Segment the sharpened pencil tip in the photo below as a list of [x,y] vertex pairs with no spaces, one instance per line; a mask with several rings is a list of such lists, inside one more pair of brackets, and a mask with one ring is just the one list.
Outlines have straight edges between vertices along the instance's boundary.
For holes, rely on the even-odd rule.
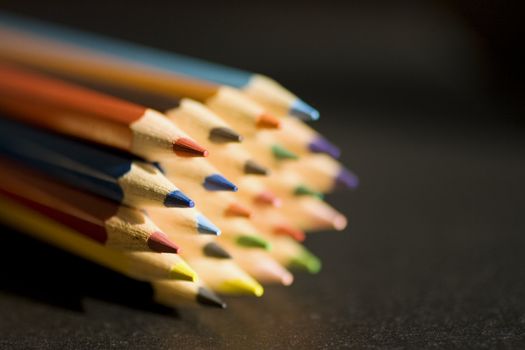
[[246,294],[253,295],[259,297],[264,294],[264,288],[256,281],[250,278],[237,278],[235,279],[231,279],[224,282],[220,288],[224,293],[235,294]]
[[309,150],[313,153],[323,153],[328,155],[336,159],[340,157],[341,153],[340,149],[336,146],[323,137],[319,136],[310,142],[308,146]]
[[285,235],[293,238],[296,240],[301,242],[305,240],[305,234],[302,230],[294,228],[287,224],[283,224],[276,226],[274,229],[274,233],[278,235]]
[[194,201],[192,200],[179,190],[177,190],[170,192],[166,197],[163,204],[167,207],[189,208],[193,208],[195,205]]
[[318,273],[321,269],[322,264],[319,258],[315,256],[307,250],[303,248],[303,251],[298,255],[291,260],[290,267],[299,269],[304,270],[312,274]]
[[236,241],[238,245],[246,247],[259,248],[261,248],[265,250],[271,250],[271,244],[267,241],[261,237],[260,237],[253,235],[242,235],[238,237],[237,237]]
[[216,143],[242,142],[243,138],[243,137],[233,130],[229,128],[225,127],[217,127],[210,130],[209,137],[210,141]]
[[344,168],[342,168],[337,176],[335,180],[335,188],[352,189],[356,189],[359,185],[359,180],[358,176],[349,170]]
[[252,212],[247,208],[238,203],[233,203],[226,209],[225,214],[225,216],[230,216],[241,217],[250,218],[252,214]]
[[238,191],[238,187],[220,174],[214,174],[205,178],[203,185],[207,191],[229,191],[236,192]]
[[185,157],[206,157],[210,154],[206,149],[201,146],[194,141],[190,139],[185,137],[180,137],[173,145],[173,150],[178,156]]
[[219,298],[215,293],[207,288],[201,287],[199,287],[198,290],[196,299],[198,303],[207,306],[217,307],[223,309],[227,307],[226,303]]
[[323,199],[323,194],[319,192],[312,189],[305,185],[300,185],[296,187],[294,191],[294,195],[299,196],[310,196],[315,197],[321,199]]
[[221,230],[202,214],[198,214],[197,217],[197,229],[199,233],[204,234],[208,234],[215,235],[217,236],[221,234]]
[[299,99],[297,99],[290,108],[289,113],[290,115],[306,121],[314,121],[318,120],[320,116],[318,111],[303,101]]
[[255,202],[259,204],[272,206],[275,207],[279,207],[283,204],[282,203],[281,199],[279,198],[273,193],[269,191],[265,191],[261,193],[255,198]]
[[265,129],[276,129],[280,128],[281,124],[279,119],[278,119],[272,115],[268,114],[261,114],[258,118],[256,125],[258,128]]
[[191,267],[184,262],[181,261],[173,266],[171,269],[171,276],[170,276],[172,279],[188,281],[192,282],[196,282],[198,280],[198,276],[196,272],[191,269]]
[[261,175],[265,176],[269,174],[269,170],[251,160],[249,160],[245,163],[244,172],[247,174],[257,175]]
[[172,242],[170,240],[164,233],[156,231],[152,233],[147,240],[147,244],[150,249],[157,252],[166,253],[173,253],[177,254],[180,250],[179,247]]
[[231,259],[232,257],[227,251],[218,244],[215,242],[209,242],[204,246],[203,251],[205,255],[210,257],[222,259]]
[[278,160],[297,160],[298,156],[294,153],[290,151],[282,146],[277,144],[276,144],[271,147],[272,155]]

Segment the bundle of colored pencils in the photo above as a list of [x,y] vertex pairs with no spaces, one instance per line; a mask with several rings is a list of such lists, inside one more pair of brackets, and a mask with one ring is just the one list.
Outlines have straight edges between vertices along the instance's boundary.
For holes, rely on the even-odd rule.
[[346,218],[322,199],[324,194],[338,188],[356,188],[358,178],[338,162],[339,150],[304,122],[318,119],[318,112],[269,78],[195,59],[155,50],[6,14],[0,14],[0,218],[2,222],[49,243],[131,277],[152,283],[155,301],[170,306],[192,303],[222,307],[226,306],[217,294],[244,294],[262,296],[264,283],[292,284],[294,270],[317,273],[321,266],[320,260],[301,245],[306,232],[346,228]]

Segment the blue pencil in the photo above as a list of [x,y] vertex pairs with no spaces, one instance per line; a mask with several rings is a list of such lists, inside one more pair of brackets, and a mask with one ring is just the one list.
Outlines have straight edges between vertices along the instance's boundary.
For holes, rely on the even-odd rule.
[[172,183],[154,166],[130,155],[103,148],[29,127],[23,124],[0,118],[0,155],[22,163],[72,185],[105,197],[120,203],[136,207],[148,206],[167,207],[194,207],[194,202],[184,194]]
[[[70,45],[74,48],[93,51],[104,55],[108,58],[112,57],[120,61],[136,63],[160,71],[169,72],[183,77],[192,79],[193,88],[186,86],[192,84],[180,84],[181,94],[197,99],[202,96],[203,90],[218,91],[221,86],[230,86],[241,90],[275,114],[288,114],[306,120],[318,120],[319,112],[304,102],[273,80],[265,76],[213,63],[203,60],[166,52],[122,41],[80,32],[38,21],[0,13],[0,29],[18,31],[43,39],[52,40]],[[1,41],[7,42],[5,38]]]

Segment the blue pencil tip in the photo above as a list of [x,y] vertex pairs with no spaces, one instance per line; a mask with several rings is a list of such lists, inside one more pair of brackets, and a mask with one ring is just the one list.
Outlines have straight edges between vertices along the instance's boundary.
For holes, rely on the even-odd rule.
[[301,100],[297,99],[293,104],[289,110],[289,114],[300,119],[308,121],[313,121],[318,120],[320,116],[318,111],[312,107]]
[[230,191],[235,192],[238,190],[237,186],[232,183],[221,175],[217,174],[214,174],[209,176],[205,178],[203,185],[207,191]]
[[193,200],[192,200],[179,190],[177,190],[170,192],[166,197],[163,204],[167,207],[168,207],[191,208],[195,206],[195,204]]
[[221,234],[221,230],[216,226],[208,219],[202,215],[200,214],[198,215],[197,216],[197,229],[199,233],[206,234],[217,235],[217,236]]

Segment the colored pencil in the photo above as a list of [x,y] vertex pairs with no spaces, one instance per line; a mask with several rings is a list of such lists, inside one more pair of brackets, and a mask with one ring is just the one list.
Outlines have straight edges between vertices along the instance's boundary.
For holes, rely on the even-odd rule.
[[320,259],[311,253],[310,251],[290,237],[282,236],[272,236],[267,237],[274,247],[269,253],[274,259],[282,265],[292,270],[296,270],[305,271],[314,274],[318,273],[320,270],[322,265]]
[[84,87],[101,92],[108,95],[136,103],[163,112],[168,117],[181,129],[193,137],[197,134],[213,143],[219,143],[240,142],[244,139],[238,132],[234,130],[221,118],[203,104],[187,98],[169,97],[151,93],[140,89],[134,86],[116,86],[109,83],[105,83],[94,81],[89,79],[73,78],[69,76],[54,73],[53,75]]
[[220,235],[221,231],[217,226],[200,212],[194,208],[148,208],[147,213],[158,226],[167,234],[174,232],[183,235],[193,235],[197,234],[212,235]]
[[232,259],[215,259],[206,257],[202,257],[184,256],[192,267],[211,289],[219,294],[246,295],[251,295],[259,297],[263,295],[264,291],[263,287],[254,279],[240,268]]
[[270,233],[276,235],[283,235],[291,237],[298,241],[305,241],[305,232],[298,227],[292,224],[288,218],[280,211],[269,208],[262,208],[259,210],[255,211],[251,219],[253,225],[261,231]]
[[359,183],[359,178],[354,173],[347,169],[337,161],[327,155],[319,154],[312,154],[301,159],[294,164],[290,163],[283,165],[283,169],[289,173],[293,172],[306,184],[316,191],[324,193],[333,191],[337,189],[354,189],[358,187]]
[[284,162],[295,161],[299,159],[297,155],[289,150],[273,139],[269,133],[260,133],[246,138],[243,145],[249,153],[258,158],[259,162],[268,167],[273,168],[280,167]]
[[147,206],[180,207],[193,207],[194,203],[172,183],[154,166],[137,160],[130,155],[118,153],[92,145],[83,143],[39,130],[8,120],[0,118],[0,155],[13,159],[72,185],[121,203],[136,207]]
[[180,245],[184,247],[184,252],[186,256],[199,257],[204,257],[212,259],[232,259],[230,252],[223,247],[221,242],[218,241],[217,237],[209,236],[193,236],[183,235],[176,233],[172,233],[168,235],[173,239],[177,241]]
[[78,231],[88,235],[100,243],[112,248],[122,250],[153,251],[171,253],[177,253],[179,249],[144,213],[135,209],[123,206],[102,198],[73,188],[54,181],[26,168],[16,166],[0,160],[0,166],[3,170],[0,174],[0,193],[14,201],[45,214],[49,217],[68,222],[72,226]]
[[305,231],[335,230],[340,231],[345,229],[347,225],[347,220],[345,216],[327,203],[317,198],[303,196],[292,202],[284,201],[281,210],[291,224]]
[[257,178],[249,177],[244,176],[239,182],[239,191],[237,194],[240,198],[244,199],[246,203],[249,203],[258,207],[268,206],[277,208],[281,206],[282,202],[280,198],[278,197],[258,180]]
[[339,158],[341,152],[339,148],[317,132],[307,124],[298,119],[287,116],[280,119],[281,123],[281,128],[271,134],[272,137],[293,152],[301,156],[313,153],[321,153],[329,155],[334,158]]
[[262,184],[276,194],[281,198],[290,198],[304,196],[310,196],[319,198],[323,198],[323,193],[315,190],[305,183],[299,174],[295,171],[278,170],[273,172],[270,176],[260,180]]
[[264,284],[273,284],[278,283],[287,286],[291,285],[294,279],[293,275],[268,254],[270,253],[257,249],[248,249],[237,246],[226,239],[224,239],[219,242],[224,245],[232,255],[236,263],[244,270],[258,281]]
[[160,304],[171,307],[178,307],[192,303],[196,303],[200,305],[221,308],[226,308],[226,303],[201,281],[194,282],[180,281],[155,280],[150,282],[153,288],[153,299]]
[[251,223],[251,222],[244,218],[217,218],[216,221],[221,228],[222,232],[222,236],[228,237],[230,239],[236,244],[243,247],[256,248],[267,250],[271,250],[272,246],[268,242]]
[[196,280],[197,275],[182,258],[175,254],[129,251],[120,251],[106,247],[89,236],[77,231],[67,223],[50,218],[34,210],[0,195],[0,221],[34,237],[72,253],[110,268],[127,276],[141,280],[166,279],[174,279],[192,281]]
[[234,193],[220,192],[210,192],[199,186],[199,187],[194,186],[191,182],[181,181],[177,181],[178,186],[187,194],[198,201],[200,210],[210,216],[212,219],[224,217],[243,217],[248,218],[252,216],[252,211],[241,202]]
[[[253,105],[259,105],[243,94],[229,94],[233,89],[223,85],[216,84],[211,81],[198,80],[191,76],[163,67],[153,60],[145,59],[144,55],[152,57],[153,50],[136,47],[135,53],[122,53],[123,44],[113,40],[106,48],[104,43],[107,39],[76,31],[3,14],[0,18],[0,54],[3,58],[17,61],[28,65],[75,76],[112,83],[113,85],[128,86],[132,85],[153,93],[175,97],[185,96],[203,102],[212,101],[215,106],[221,106],[231,112],[237,112],[242,116],[243,122],[256,128],[279,128],[279,121],[260,106],[252,109]],[[132,58],[137,54],[144,57]]]
[[245,175],[265,176],[269,174],[269,170],[252,159],[251,155],[239,144],[233,144],[228,144],[213,147],[213,152],[209,158],[208,156],[209,161],[228,178],[236,182],[238,178]]
[[191,158],[186,159],[171,159],[163,161],[159,164],[160,168],[168,179],[175,183],[190,182],[193,186],[197,185],[207,191],[213,192],[218,191],[224,191],[235,192],[239,189],[236,185],[224,177],[207,159],[199,158]]
[[190,138],[162,114],[151,109],[85,88],[81,86],[4,64],[0,64],[0,108],[11,112],[11,116],[29,123],[69,135],[79,137],[125,150],[143,157],[155,160],[163,154],[176,155],[183,157],[207,156],[207,151]]

